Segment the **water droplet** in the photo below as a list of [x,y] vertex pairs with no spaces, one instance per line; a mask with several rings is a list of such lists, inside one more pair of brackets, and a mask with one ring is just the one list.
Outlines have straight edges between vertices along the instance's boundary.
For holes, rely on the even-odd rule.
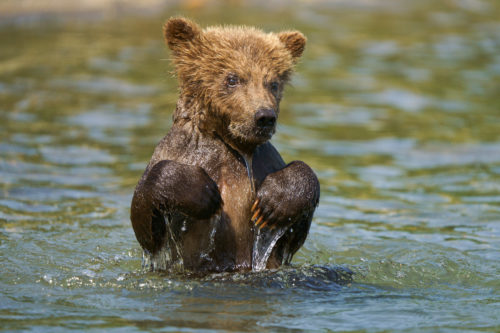
[[51,275],[50,274],[46,274],[44,275],[43,276],[43,280],[50,284],[54,283],[53,282],[53,279]]
[[92,278],[93,277],[97,276],[96,275],[96,273],[95,272],[88,269],[84,269],[83,271],[82,269],[82,274]]

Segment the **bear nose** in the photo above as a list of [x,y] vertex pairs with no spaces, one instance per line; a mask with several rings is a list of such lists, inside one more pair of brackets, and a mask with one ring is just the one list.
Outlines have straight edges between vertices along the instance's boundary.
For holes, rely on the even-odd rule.
[[272,127],[275,125],[276,121],[276,115],[273,109],[269,108],[261,108],[256,112],[255,117],[256,122],[257,126],[262,127]]

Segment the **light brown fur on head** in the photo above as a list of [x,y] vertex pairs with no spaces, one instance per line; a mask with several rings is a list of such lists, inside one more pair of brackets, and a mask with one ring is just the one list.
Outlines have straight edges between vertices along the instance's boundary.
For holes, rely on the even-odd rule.
[[237,149],[252,151],[258,145],[268,140],[274,132],[274,125],[264,129],[256,127],[255,115],[258,110],[266,109],[272,110],[277,117],[284,84],[288,81],[294,66],[304,50],[306,39],[299,31],[289,31],[278,33],[266,33],[255,28],[230,26],[222,27],[210,27],[203,30],[195,23],[184,18],[172,18],[165,25],[164,30],[166,43],[173,53],[173,60],[179,80],[181,94],[180,99],[184,104],[183,109],[201,130],[218,135]]

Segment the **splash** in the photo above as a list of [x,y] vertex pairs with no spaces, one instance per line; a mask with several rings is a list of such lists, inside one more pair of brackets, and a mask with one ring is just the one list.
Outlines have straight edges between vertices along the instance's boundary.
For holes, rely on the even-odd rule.
[[[166,217],[166,225],[168,238],[163,247],[159,252],[152,254],[146,251],[143,254],[143,261],[142,266],[144,270],[157,271],[167,271],[184,272],[184,266],[181,239],[183,233],[188,232],[188,225],[187,221],[183,221],[180,230],[180,235],[176,235],[173,231],[170,218]],[[269,229],[262,230],[258,228],[254,229],[254,236],[252,254],[252,270],[257,272],[262,271],[266,268],[268,260],[276,243],[285,233],[289,227],[282,227],[271,230]],[[210,225],[207,246],[200,250],[200,259],[206,262],[213,262],[211,254],[215,247],[215,237],[216,231],[221,219],[221,215],[214,215],[209,222]],[[252,198],[256,196],[255,182],[253,177],[252,160],[253,156],[248,154],[240,153],[244,160],[247,173],[250,183],[250,187]],[[288,254],[285,254],[285,261],[288,260]],[[171,252],[175,249],[176,256]]]
[[261,271],[265,269],[269,258],[274,247],[277,242],[284,234],[287,231],[288,227],[282,227],[271,230],[269,229],[264,230],[256,228],[257,229],[254,233],[254,241],[252,255],[252,271]]
[[[182,246],[180,246],[180,240],[177,238],[172,230],[172,223],[171,219],[167,217],[166,220],[167,233],[170,237],[170,244],[169,248],[175,248],[177,255],[177,259],[174,259],[172,255],[169,269],[176,270],[182,272],[184,269],[183,255]],[[183,232],[187,231],[186,221],[183,220],[181,230]]]
[[[283,227],[272,230],[267,229],[265,232],[257,228],[254,232],[254,241],[252,253],[252,271],[261,271],[266,268],[267,262],[276,243],[283,235],[287,231],[287,227]],[[244,159],[248,177],[250,182],[252,198],[256,198],[255,182],[253,176],[253,171],[252,164],[253,156],[244,153],[240,153],[243,158]]]
[[213,260],[210,254],[214,251],[215,247],[215,236],[218,224],[219,225],[220,224],[221,216],[219,213],[211,218],[209,222],[210,226],[210,232],[209,237],[208,244],[207,248],[203,249],[201,252],[200,257],[206,261],[210,262],[214,261]]
[[[171,227],[171,219],[167,216],[165,216],[167,235],[167,239],[165,243],[159,251],[153,254],[145,250],[143,252],[142,265],[142,269],[148,271],[177,271],[182,272],[184,267],[181,248],[178,239],[175,237]],[[183,223],[180,231],[186,231],[186,221],[181,222]],[[174,259],[172,253],[172,248],[178,252]]]
[[[189,231],[187,220],[182,221],[179,234],[174,233],[173,230],[170,219],[166,217],[167,240],[161,250],[154,254],[152,254],[147,251],[143,251],[142,269],[148,271],[166,271],[180,273],[185,273],[185,268],[183,258],[183,254],[181,240],[183,234]],[[200,249],[200,259],[206,263],[214,261],[211,255],[215,247],[215,234],[221,218],[220,214],[213,216],[208,222],[210,226],[209,230],[208,239],[205,246]]]
[[169,248],[163,247],[161,250],[154,254],[152,254],[145,250],[143,251],[142,262],[142,269],[145,271],[167,271],[172,264],[172,259]]

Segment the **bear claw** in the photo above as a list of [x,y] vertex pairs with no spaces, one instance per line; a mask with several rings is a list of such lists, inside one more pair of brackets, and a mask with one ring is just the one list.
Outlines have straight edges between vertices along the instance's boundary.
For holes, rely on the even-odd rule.
[[265,227],[266,227],[266,226],[268,223],[268,221],[266,220],[257,227],[261,230]]
[[251,219],[252,221],[256,220],[259,215],[261,210],[260,209],[260,208],[256,210]]
[[251,208],[251,212],[253,212],[257,207],[260,201],[260,200],[261,199],[257,198]]

